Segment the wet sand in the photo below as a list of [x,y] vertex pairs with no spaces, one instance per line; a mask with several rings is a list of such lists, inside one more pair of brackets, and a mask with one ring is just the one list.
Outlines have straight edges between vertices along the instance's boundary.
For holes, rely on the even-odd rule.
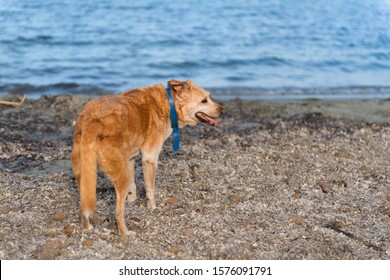
[[[152,212],[147,209],[140,161],[136,166],[136,176],[139,198],[135,203],[126,203],[126,220],[128,227],[137,233],[135,239],[118,237],[115,220],[115,193],[111,183],[102,173],[98,174],[97,207],[93,218],[94,230],[87,232],[80,230],[78,191],[69,166],[74,122],[81,109],[90,98],[61,95],[57,96],[43,96],[37,100],[28,100],[20,107],[0,105],[0,259],[390,259],[390,100],[323,101],[319,100],[283,101],[276,102],[231,100],[223,102],[227,112],[216,129],[201,125],[181,129],[181,151],[172,153],[170,137],[166,142],[160,159],[156,182],[156,195],[157,209]],[[11,96],[1,96],[2,100],[13,100]]]

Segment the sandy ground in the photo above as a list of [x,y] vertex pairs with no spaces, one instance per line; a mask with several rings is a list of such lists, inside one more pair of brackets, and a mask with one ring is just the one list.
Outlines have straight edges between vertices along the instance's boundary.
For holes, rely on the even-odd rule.
[[[74,120],[89,98],[62,95],[58,96],[43,96],[38,100],[27,100],[22,107],[0,106],[0,259],[390,259],[390,101],[329,101],[307,100],[292,102],[271,102],[231,100],[223,102],[227,112],[216,129],[200,125],[182,129],[181,149],[177,154],[171,151],[171,137],[167,141],[161,154],[156,183],[156,198],[158,209],[152,212],[145,207],[146,202],[140,162],[136,166],[136,179],[140,199],[134,203],[127,203],[126,221],[129,228],[137,233],[135,239],[118,237],[114,213],[115,195],[111,182],[102,174],[98,174],[97,207],[93,220],[94,228],[91,232],[81,231],[79,223],[79,200],[76,184],[69,168]],[[0,99],[13,99],[9,95]]]

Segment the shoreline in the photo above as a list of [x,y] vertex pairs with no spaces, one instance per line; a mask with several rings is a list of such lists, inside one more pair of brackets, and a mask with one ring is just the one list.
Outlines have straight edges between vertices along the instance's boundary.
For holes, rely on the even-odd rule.
[[[287,101],[313,99],[333,101],[338,100],[385,100],[390,99],[390,86],[383,86],[351,85],[352,86],[324,87],[307,87],[303,88],[297,87],[278,87],[274,88],[256,87],[206,87],[215,99],[224,100],[224,101],[237,99],[237,98],[248,101]],[[38,99],[43,95],[54,95],[68,94],[80,97],[89,96],[96,98],[103,95],[120,94],[117,89],[121,87],[105,87],[81,85],[74,83],[60,83],[58,84],[37,86],[28,84],[24,84],[6,85],[0,86],[0,96],[25,95],[30,99]]]
[[0,259],[390,259],[389,227],[390,223],[390,193],[389,188],[390,160],[388,153],[390,138],[390,100],[367,100],[337,101],[311,100],[282,102],[231,100],[222,102],[227,112],[215,129],[199,125],[182,129],[181,149],[177,154],[171,151],[171,137],[166,142],[162,151],[156,178],[156,193],[157,211],[151,212],[146,209],[141,163],[136,162],[136,181],[140,199],[126,205],[126,223],[136,234],[135,240],[117,236],[114,211],[115,193],[109,180],[99,172],[97,192],[97,208],[93,217],[94,229],[88,233],[80,229],[77,187],[70,169],[70,159],[74,120],[90,97],[57,95],[43,96],[36,100],[27,99],[21,107],[0,106]]

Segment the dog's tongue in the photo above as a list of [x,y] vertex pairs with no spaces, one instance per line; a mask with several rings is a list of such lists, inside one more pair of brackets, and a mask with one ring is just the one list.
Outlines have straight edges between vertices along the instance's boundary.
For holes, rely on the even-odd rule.
[[206,120],[207,118],[207,120],[212,126],[216,126],[217,125],[217,121],[214,119],[204,114],[205,115],[203,115]]

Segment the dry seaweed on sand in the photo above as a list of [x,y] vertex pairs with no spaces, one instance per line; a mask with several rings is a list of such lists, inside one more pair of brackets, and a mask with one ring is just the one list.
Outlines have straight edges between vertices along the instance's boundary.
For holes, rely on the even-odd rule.
[[[136,238],[122,238],[117,235],[115,220],[115,192],[109,180],[103,174],[98,174],[97,207],[92,222],[95,227],[90,233],[80,230],[77,188],[70,170],[70,158],[74,120],[87,100],[73,96],[62,95],[58,96],[43,96],[37,100],[27,100],[22,107],[7,107],[0,112],[0,259],[389,259],[390,255],[390,178],[390,165],[389,148],[390,138],[389,103],[383,102],[314,102],[283,103],[231,101],[223,102],[227,112],[217,129],[201,126],[185,128],[182,132],[182,145],[179,153],[172,153],[169,138],[161,154],[156,181],[156,199],[158,208],[153,213],[146,208],[141,165],[136,164],[136,179],[140,199],[134,203],[127,203],[126,222],[129,228],[136,233]],[[355,115],[356,109],[367,114]]]

